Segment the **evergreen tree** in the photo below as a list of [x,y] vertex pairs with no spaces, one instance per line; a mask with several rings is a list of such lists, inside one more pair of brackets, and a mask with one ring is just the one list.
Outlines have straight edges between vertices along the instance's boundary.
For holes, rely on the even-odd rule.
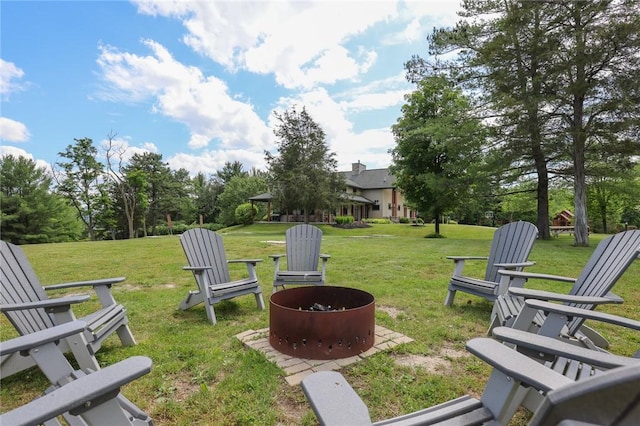
[[8,155],[0,158],[0,234],[3,240],[17,244],[55,242],[75,240],[81,236],[82,226],[73,210],[63,198],[51,192],[50,188],[52,180],[34,161],[26,158]]
[[265,155],[269,170],[269,186],[274,203],[282,212],[304,210],[304,221],[308,222],[310,214],[317,210],[333,210],[338,206],[344,186],[344,180],[337,170],[337,162],[335,153],[329,151],[322,128],[314,121],[304,107],[300,112],[294,107],[281,114],[276,112],[274,114],[279,123],[274,131],[278,141],[278,156],[266,151]]

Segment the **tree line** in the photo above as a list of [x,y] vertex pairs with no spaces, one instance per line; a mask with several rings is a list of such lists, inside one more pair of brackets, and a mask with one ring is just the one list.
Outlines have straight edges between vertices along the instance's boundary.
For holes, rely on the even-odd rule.
[[300,210],[307,217],[313,210],[331,210],[337,208],[345,184],[336,168],[335,153],[329,151],[324,132],[305,110],[294,107],[281,114],[275,113],[278,124],[274,130],[278,143],[278,153],[264,152],[269,171],[253,170],[245,171],[241,162],[226,162],[221,170],[210,176],[199,173],[192,177],[187,169],[172,170],[159,153],[147,152],[130,155],[117,140],[117,133],[109,132],[102,147],[98,148],[90,138],[78,138],[59,153],[59,159],[49,171],[38,167],[35,161],[24,157],[6,156],[0,158],[0,233],[2,239],[18,244],[67,241],[82,239],[122,239],[181,232],[191,226],[205,226],[216,229],[264,218],[267,213],[265,204],[251,205],[248,198],[271,191],[273,208],[282,211]]

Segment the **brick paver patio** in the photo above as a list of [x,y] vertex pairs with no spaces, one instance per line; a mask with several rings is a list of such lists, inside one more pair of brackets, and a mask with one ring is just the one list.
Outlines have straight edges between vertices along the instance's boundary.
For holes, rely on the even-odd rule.
[[332,360],[315,360],[296,358],[282,353],[274,349],[270,344],[268,338],[269,329],[251,330],[246,331],[235,336],[246,346],[259,351],[263,353],[267,359],[273,362],[286,373],[285,380],[292,386],[298,385],[304,377],[314,372],[332,370],[337,370],[344,366],[357,362],[378,352],[394,347],[403,343],[408,343],[414,340],[400,333],[393,331],[381,326],[376,325],[375,330],[375,338],[374,345],[367,351],[358,355],[347,358]]

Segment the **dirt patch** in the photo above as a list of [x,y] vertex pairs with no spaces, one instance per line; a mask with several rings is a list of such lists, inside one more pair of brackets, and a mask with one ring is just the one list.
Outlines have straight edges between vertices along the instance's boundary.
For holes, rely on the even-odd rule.
[[377,306],[376,308],[381,311],[384,312],[390,316],[391,318],[396,319],[399,315],[404,313],[404,311],[395,308],[390,306]]
[[437,354],[429,356],[417,354],[412,354],[398,355],[394,356],[394,360],[398,365],[416,368],[416,367],[423,368],[428,372],[434,374],[446,375],[452,373],[452,364],[450,360],[470,355],[466,352],[449,348],[444,348]]
[[279,414],[275,425],[280,426],[284,426],[296,424],[303,418],[308,409],[307,403],[299,403],[294,398],[288,397],[277,398],[276,406],[277,405]]

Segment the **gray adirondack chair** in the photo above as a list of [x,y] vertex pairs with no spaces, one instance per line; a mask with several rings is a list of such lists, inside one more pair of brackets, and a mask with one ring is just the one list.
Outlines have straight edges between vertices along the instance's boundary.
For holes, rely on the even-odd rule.
[[[198,289],[189,293],[179,306],[180,310],[186,310],[200,303],[204,303],[209,322],[214,325],[217,321],[213,305],[225,300],[248,294],[253,294],[259,309],[264,310],[264,304],[261,287],[258,280],[255,269],[257,263],[263,259],[249,259],[227,260],[222,238],[218,233],[200,228],[196,228],[187,231],[181,235],[181,243],[189,264],[182,268],[193,272]],[[248,271],[248,278],[231,281],[228,263],[245,263]]]
[[[320,253],[322,237],[322,232],[318,227],[307,224],[301,224],[288,228],[285,234],[286,238],[286,254],[269,255],[275,262],[274,282],[273,284],[275,292],[280,287],[284,288],[285,284],[308,285],[324,285],[325,281],[326,265],[330,255]],[[286,257],[287,268],[283,269],[281,263],[281,259]],[[320,260],[322,260],[321,268],[318,271],[318,265]]]
[[[536,409],[529,425],[558,425],[560,421],[591,422],[598,424],[633,424],[640,412],[640,365],[633,365],[616,368],[597,376],[577,382],[569,379],[551,370],[534,360],[493,339],[477,338],[467,342],[467,350],[492,366],[493,370],[480,399],[464,396],[439,405],[390,419],[372,423],[367,407],[340,373],[329,371],[314,373],[302,380],[302,388],[321,425],[433,425],[437,424],[476,425],[486,424],[507,425],[516,410],[512,400],[517,394],[518,387],[522,384],[533,388],[544,394],[544,401]],[[557,343],[552,339],[547,338],[552,344]],[[611,423],[616,420],[621,423]]]
[[33,358],[53,385],[44,395],[27,404],[0,415],[0,424],[16,426],[41,424],[54,425],[66,424],[73,425],[153,425],[152,420],[142,411],[119,393],[120,387],[151,371],[151,361],[148,357],[135,356],[97,371],[75,371],[58,346],[56,342],[84,332],[87,324],[81,321],[73,321],[56,326],[3,342],[0,348],[0,356],[15,355]]
[[[510,287],[507,293],[498,297],[494,304],[489,332],[496,326],[509,326],[536,332],[545,321],[544,311],[527,310],[520,315],[526,299],[534,299],[559,302],[571,307],[593,310],[600,304],[624,302],[621,298],[610,291],[618,280],[640,253],[640,230],[631,230],[619,233],[602,240],[598,245],[577,279],[545,274],[501,270],[499,274],[524,280],[535,279],[554,280],[574,284],[568,294],[561,294],[525,288]],[[608,348],[608,341],[594,330],[584,324],[585,318],[580,316],[568,317],[560,334],[567,338],[577,339],[581,344],[591,348]]]
[[[547,367],[574,381],[581,380],[600,374],[604,371],[622,366],[635,365],[640,369],[640,349],[631,357],[613,355],[601,349],[591,350],[570,343],[565,339],[557,339],[565,325],[568,317],[580,316],[586,320],[595,321],[624,327],[631,330],[640,331],[640,321],[630,319],[606,313],[537,300],[531,299],[525,301],[524,311],[529,310],[534,313],[542,309],[546,314],[544,322],[537,334],[522,330],[506,327],[498,327],[493,330],[493,334],[496,339],[514,346],[520,351],[530,357],[537,360]],[[533,411],[541,404],[543,396],[538,392],[527,387],[519,389],[520,395],[518,403]],[[527,347],[518,347],[520,341],[527,340]]]
[[[60,349],[65,352],[72,351],[82,368],[100,368],[92,354],[97,352],[105,339],[115,332],[125,346],[137,344],[129,328],[127,312],[124,306],[116,302],[110,290],[113,284],[124,281],[123,277],[60,284],[43,287],[22,250],[15,245],[1,240],[0,245],[1,262],[0,267],[0,309],[21,336],[77,319],[72,310],[72,305],[90,300],[90,295],[77,295],[49,299],[46,292],[51,290],[90,287],[95,291],[101,303],[101,308],[81,319],[88,325],[83,333],[68,338],[61,342]],[[1,375],[5,377],[35,365],[32,359],[11,354],[2,357],[0,365]]]
[[[448,292],[444,302],[446,306],[452,306],[457,290],[484,298],[493,303],[498,295],[506,292],[509,285],[523,285],[518,281],[512,282],[507,278],[501,279],[498,270],[505,269],[520,271],[525,267],[535,264],[527,260],[538,234],[538,230],[533,224],[523,221],[517,221],[502,226],[495,231],[492,242],[489,257],[471,256],[450,256],[446,257],[455,261],[455,268],[448,287]],[[484,279],[470,277],[463,274],[464,265],[466,260],[486,260],[487,262]]]

